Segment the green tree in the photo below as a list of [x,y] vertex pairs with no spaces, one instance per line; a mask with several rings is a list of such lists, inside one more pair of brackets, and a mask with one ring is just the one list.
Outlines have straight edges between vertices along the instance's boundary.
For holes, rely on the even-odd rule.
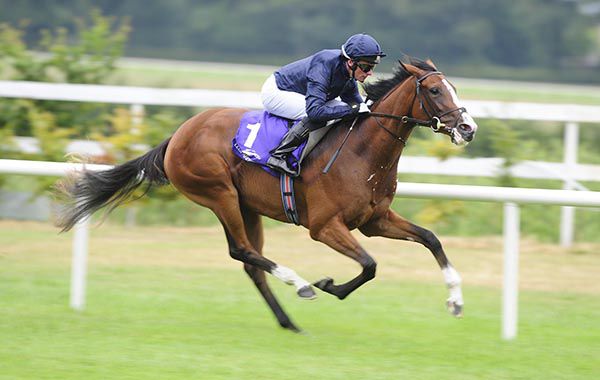
[[[5,24],[0,26],[0,66],[10,79],[17,80],[51,82],[90,83],[99,83],[114,70],[114,62],[121,56],[129,29],[127,20],[117,23],[114,18],[105,17],[98,11],[93,11],[87,19],[76,20],[77,28],[74,34],[70,35],[65,28],[59,28],[53,31],[43,31],[39,43],[29,47],[23,40],[24,31]],[[5,135],[29,136],[37,138],[40,142],[40,153],[38,159],[60,160],[64,154],[63,148],[68,138],[87,138],[92,130],[104,124],[103,115],[111,110],[112,106],[89,103],[66,102],[13,99],[1,99],[0,104],[0,124]],[[48,53],[42,56],[31,52],[33,47],[42,47]]]
[[574,1],[550,0],[501,1],[495,0],[457,0],[449,2],[444,0],[380,0],[368,3],[331,0],[312,2],[297,0],[175,0],[167,2],[150,2],[139,0],[124,0],[117,2],[106,0],[66,0],[59,2],[14,1],[0,0],[0,21],[28,19],[30,26],[24,37],[26,41],[33,42],[41,30],[53,26],[62,26],[71,33],[78,28],[71,15],[84,16],[91,7],[97,7],[107,14],[119,17],[130,16],[134,32],[127,47],[127,54],[158,57],[282,64],[324,48],[337,48],[351,33],[366,32],[376,36],[390,56],[383,64],[390,66],[404,53],[423,58],[432,57],[441,67],[452,67],[463,75],[473,76],[484,73],[514,77],[519,73],[505,68],[517,69],[528,75],[533,72],[550,80],[577,78],[600,81],[598,73],[570,67],[568,71],[563,69],[575,57],[582,57],[593,51],[598,38],[592,31],[598,20],[580,13]]
[[[129,29],[127,20],[117,23],[114,18],[104,16],[98,11],[93,11],[88,18],[76,20],[76,31],[70,35],[65,28],[59,28],[53,31],[44,30],[38,42],[30,44],[23,39],[28,23],[24,22],[19,29],[6,24],[0,25],[0,67],[3,77],[14,80],[49,82],[99,83],[114,70],[114,61],[121,56]],[[0,151],[3,158],[23,158],[25,155],[17,149],[14,143],[14,136],[33,137],[38,141],[39,153],[26,155],[28,159],[59,161],[64,159],[66,146],[71,139],[89,137],[91,132],[106,123],[104,115],[112,109],[112,105],[86,103],[47,101],[24,99],[0,99]],[[37,186],[36,193],[41,193],[54,182],[55,178],[36,177]],[[31,52],[36,49],[43,49],[47,54],[41,55]]]

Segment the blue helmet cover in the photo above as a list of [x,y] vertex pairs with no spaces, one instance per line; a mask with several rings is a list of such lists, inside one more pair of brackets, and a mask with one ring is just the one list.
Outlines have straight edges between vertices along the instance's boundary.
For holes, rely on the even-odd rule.
[[384,57],[387,55],[382,51],[378,42],[372,37],[366,34],[356,34],[350,37],[349,37],[345,44],[341,46],[342,53],[346,58],[351,59],[371,57],[374,62],[372,63],[379,63],[379,57]]

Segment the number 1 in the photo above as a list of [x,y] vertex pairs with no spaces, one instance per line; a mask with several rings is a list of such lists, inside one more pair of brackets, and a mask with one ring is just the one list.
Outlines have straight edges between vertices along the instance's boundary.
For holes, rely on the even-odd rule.
[[254,123],[256,124],[248,124],[246,127],[251,131],[243,145],[246,147],[251,148],[255,141],[259,130],[262,124],[258,123]]

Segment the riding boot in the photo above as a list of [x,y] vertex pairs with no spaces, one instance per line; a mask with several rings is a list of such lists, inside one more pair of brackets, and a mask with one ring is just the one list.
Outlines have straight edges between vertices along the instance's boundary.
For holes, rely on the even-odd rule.
[[290,167],[287,161],[287,156],[299,147],[309,134],[311,123],[306,116],[299,122],[287,131],[279,145],[279,146],[270,152],[270,157],[267,162],[267,166],[278,171],[283,172],[292,177],[298,177],[300,169],[294,169]]

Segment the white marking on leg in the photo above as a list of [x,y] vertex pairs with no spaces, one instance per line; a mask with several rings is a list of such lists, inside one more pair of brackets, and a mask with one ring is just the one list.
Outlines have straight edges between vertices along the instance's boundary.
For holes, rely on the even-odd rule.
[[277,265],[272,271],[271,269],[271,274],[285,283],[289,285],[294,285],[296,288],[298,290],[306,286],[310,286],[310,283],[305,280],[299,276],[297,274],[294,270],[283,266]]
[[449,290],[449,296],[448,301],[453,302],[458,305],[464,305],[462,294],[461,285],[462,281],[460,276],[456,270],[450,265],[442,269],[442,271],[446,284]]

